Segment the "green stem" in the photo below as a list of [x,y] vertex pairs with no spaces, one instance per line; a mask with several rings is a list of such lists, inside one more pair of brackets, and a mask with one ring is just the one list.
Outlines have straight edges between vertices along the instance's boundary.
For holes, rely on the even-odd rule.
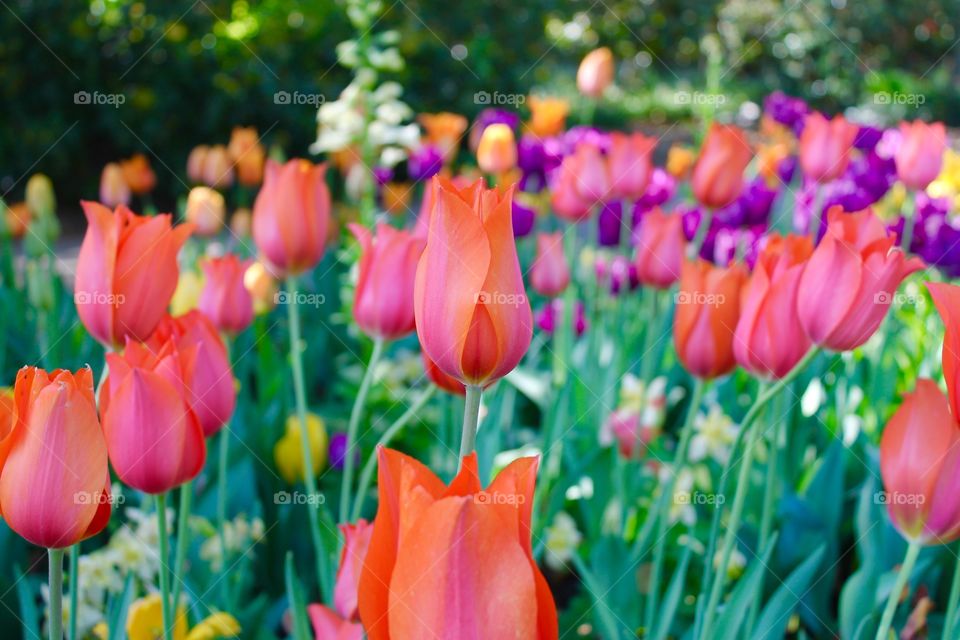
[[79,595],[79,573],[78,569],[80,549],[80,543],[76,543],[70,547],[69,560],[69,583],[70,593],[69,616],[69,625],[68,636],[70,640],[77,640],[78,620],[77,616]]
[[812,205],[809,227],[808,232],[816,243],[822,223],[822,187],[818,182],[814,187],[814,195]]
[[481,386],[468,384],[466,387],[466,394],[464,416],[458,467],[462,464],[463,458],[475,450],[476,440],[481,399],[483,390]]
[[63,549],[56,549],[50,548],[48,552],[49,572],[49,598],[50,614],[48,624],[50,640],[62,640],[63,636],[62,628],[63,624],[62,599],[63,587]]
[[887,601],[876,636],[876,640],[888,640],[891,626],[899,599],[913,569],[922,546],[919,542],[912,541],[909,545],[903,562]]
[[601,588],[595,577],[575,550],[570,559],[588,590],[592,595],[599,613],[600,621],[605,629],[604,640],[619,640],[620,636],[619,627],[606,600],[602,595],[606,591]]
[[171,600],[175,609],[179,606],[180,597],[184,581],[183,570],[187,550],[189,542],[189,522],[193,490],[192,481],[188,481],[181,485],[177,519],[177,536],[174,556],[172,593]]
[[[643,349],[641,353],[642,360],[641,369],[641,381],[648,386],[651,381],[651,376],[655,373],[659,363],[655,362],[654,353],[655,340],[658,338],[657,334],[662,334],[663,323],[658,317],[658,312],[660,293],[659,289],[651,288],[644,291],[644,316],[646,320]],[[661,330],[655,330],[656,326]]]
[[381,338],[377,338],[373,344],[373,350],[364,374],[351,411],[346,438],[344,458],[344,471],[340,497],[339,514],[340,523],[346,523],[348,519],[351,501],[351,492],[354,480],[356,460],[354,453],[358,434],[359,425],[365,403],[371,387],[376,366],[382,355],[385,341]]
[[706,208],[703,213],[703,217],[699,224],[695,235],[692,241],[688,246],[687,251],[687,258],[692,260],[698,257],[706,238],[713,219],[714,211],[710,208]]
[[917,214],[916,209],[915,200],[912,195],[908,192],[903,212],[904,222],[903,237],[900,245],[905,253],[909,253],[916,221]]
[[173,617],[170,605],[170,588],[167,567],[169,556],[169,542],[166,518],[166,493],[161,493],[156,496],[156,508],[158,523],[158,531],[160,560],[158,569],[161,594],[161,602],[163,629],[163,639],[168,640],[172,639],[173,625]]
[[954,630],[956,626],[956,615],[958,603],[960,600],[960,559],[955,564],[944,624],[944,631],[942,636],[942,640],[951,640],[955,637]]
[[[221,550],[221,570],[226,571],[228,564],[228,552],[226,540],[227,510],[227,473],[229,438],[229,423],[220,430],[218,446],[218,475],[217,510],[218,532]],[[221,605],[225,610],[229,610],[229,578],[225,575],[220,579]]]
[[382,446],[387,446],[400,431],[404,427],[410,422],[436,393],[437,387],[432,385],[423,391],[414,403],[391,425],[382,434],[373,453],[369,456],[361,472],[358,491],[355,497],[349,521],[355,521],[359,518],[362,509],[364,496],[370,485],[377,465],[376,449]]

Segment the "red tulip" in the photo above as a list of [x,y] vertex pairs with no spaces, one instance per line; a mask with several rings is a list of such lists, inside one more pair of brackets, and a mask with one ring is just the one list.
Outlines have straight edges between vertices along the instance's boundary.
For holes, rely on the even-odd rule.
[[920,191],[925,189],[939,175],[946,146],[946,132],[943,123],[937,122],[930,125],[918,120],[911,123],[900,122],[901,143],[894,157],[900,181],[909,188]]
[[834,351],[846,351],[860,346],[872,336],[886,315],[896,289],[906,276],[922,268],[925,264],[918,258],[907,259],[903,252],[895,247],[896,238],[872,212],[846,213],[839,207],[833,207],[828,214],[828,227],[824,238],[811,255],[800,281],[797,306],[798,315],[805,332],[815,344]]
[[360,244],[362,252],[359,264],[359,275],[353,306],[353,315],[359,327],[368,335],[387,340],[394,340],[408,334],[416,329],[414,310],[414,287],[418,263],[426,242],[425,238],[416,236],[413,232],[398,230],[386,223],[381,223],[377,226],[375,239],[367,228],[357,224],[348,225]]
[[517,365],[529,346],[532,336],[533,320],[518,261],[512,226],[512,187],[504,192],[485,188],[482,179],[462,190],[442,178],[435,178],[432,186],[435,190],[435,208],[431,215],[427,244],[419,263],[415,285],[415,313],[418,336],[424,351],[444,372],[466,383],[483,385],[504,376]]
[[832,120],[828,120],[820,113],[814,112],[807,115],[799,142],[800,148],[800,162],[804,175],[820,183],[830,182],[843,174],[849,164],[851,148],[859,129],[857,125],[850,123],[841,115],[835,116]]
[[253,223],[253,235],[256,245],[267,260],[279,270],[294,275],[313,268],[322,258],[327,240],[331,203],[329,191],[325,182],[326,165],[314,165],[305,160],[295,159],[281,165],[271,160],[267,161],[264,183],[254,204]]
[[686,243],[683,227],[683,217],[678,214],[665,214],[658,208],[646,213],[640,222],[635,262],[639,281],[646,285],[661,289],[667,289],[680,278]]
[[171,227],[172,217],[168,214],[149,217],[138,216],[123,205],[113,211],[95,202],[81,202],[89,224],[77,260],[75,284],[75,299],[79,316],[88,331],[103,344],[113,346],[121,345],[127,336],[142,341],[149,336],[165,312],[175,291],[179,275],[176,255],[194,228],[190,223]]
[[701,148],[699,156],[692,173],[691,184],[694,196],[704,206],[713,209],[725,207],[735,201],[743,189],[743,173],[752,158],[752,151],[743,131],[736,126],[713,123],[710,128]]
[[563,232],[541,233],[537,236],[537,255],[531,267],[530,282],[533,289],[542,295],[552,297],[560,295],[566,288],[570,281],[570,270],[564,253]]
[[501,638],[557,639],[558,633],[556,610],[550,590],[531,554],[530,529],[537,465],[536,458],[521,458],[508,465],[484,491],[480,484],[475,453],[464,458],[460,473],[447,487],[426,467],[404,454],[383,448],[379,450],[379,506],[360,582],[359,610],[369,640],[424,638],[460,639]]
[[612,185],[611,192],[616,198],[635,200],[643,196],[653,171],[652,155],[657,143],[655,138],[647,137],[640,133],[627,134],[616,132],[610,132],[611,147],[608,157]]
[[813,250],[812,240],[805,236],[788,235],[784,237],[775,234],[770,236],[766,245],[761,251],[753,272],[745,288],[740,317],[735,331],[734,352],[737,362],[756,376],[780,378],[786,375],[803,357],[810,348],[811,341],[804,331],[797,314],[797,299],[800,280],[807,261]]
[[356,524],[344,524],[340,526],[344,540],[334,591],[334,603],[336,608],[346,620],[359,620],[357,602],[359,581],[373,531],[373,526],[364,519],[359,519]]
[[[107,450],[94,399],[92,373],[88,368],[73,374],[62,369],[50,373],[35,367],[24,367],[17,373],[13,416],[8,414],[3,422],[8,426],[0,436],[0,509],[8,526],[31,543],[48,548],[65,548],[98,533],[106,526],[111,513],[110,478],[107,463]],[[12,408],[5,402],[5,413]]]
[[242,260],[234,254],[227,254],[221,257],[202,260],[201,265],[205,276],[204,285],[199,298],[198,307],[214,324],[219,330],[234,334],[241,332],[251,323],[253,315],[253,301],[250,293],[243,282],[246,271],[254,261]]
[[960,421],[960,287],[943,283],[926,282],[926,284],[945,326],[945,332],[942,350],[942,368],[953,415]]
[[364,631],[361,624],[348,621],[342,618],[326,606],[319,604],[311,604],[306,608],[313,628],[315,640],[364,640]]

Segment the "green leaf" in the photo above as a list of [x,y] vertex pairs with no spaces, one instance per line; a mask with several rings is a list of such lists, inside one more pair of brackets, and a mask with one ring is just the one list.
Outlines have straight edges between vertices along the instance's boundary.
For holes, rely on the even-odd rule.
[[126,622],[129,608],[133,599],[133,573],[127,573],[123,589],[119,596],[112,598],[108,608],[107,620],[108,634],[108,640],[123,640],[126,636]]
[[32,583],[22,572],[18,566],[14,571],[17,577],[16,586],[19,602],[20,615],[24,633],[23,637],[28,638],[41,638],[39,621],[40,623],[39,613],[37,609]]
[[763,551],[762,557],[756,558],[750,565],[746,573],[737,585],[725,606],[716,626],[717,632],[716,638],[723,640],[735,640],[739,635],[740,626],[746,621],[749,608],[753,601],[761,596],[762,579],[767,569],[770,558],[777,541],[777,535],[773,534],[768,542],[767,549]]
[[684,550],[679,563],[662,602],[659,621],[652,636],[653,640],[664,640],[669,632],[671,624],[682,596],[688,566],[691,553],[691,549],[688,545]]
[[306,603],[301,586],[294,572],[293,553],[288,551],[286,555],[285,566],[285,577],[288,600],[290,606],[293,623],[293,635],[296,640],[311,640],[310,628],[307,618]]
[[826,545],[821,545],[810,557],[794,569],[785,582],[781,584],[762,611],[753,634],[753,640],[774,640],[783,638],[790,615],[800,603],[821,563],[826,552]]

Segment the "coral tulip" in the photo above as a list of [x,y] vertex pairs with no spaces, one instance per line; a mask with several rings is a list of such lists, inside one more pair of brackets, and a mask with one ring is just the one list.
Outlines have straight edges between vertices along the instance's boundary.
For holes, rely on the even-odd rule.
[[114,207],[121,205],[127,205],[130,203],[131,195],[130,189],[124,177],[123,171],[120,165],[116,163],[108,163],[102,170],[99,193],[100,200],[107,206]]
[[732,371],[736,365],[734,354],[734,334],[740,315],[741,292],[749,277],[743,265],[735,264],[723,269],[699,258],[694,261],[684,261],[676,302],[673,331],[676,352],[682,364],[692,375],[706,379],[722,376]]
[[593,207],[593,202],[582,197],[576,188],[576,178],[577,168],[574,161],[569,156],[563,162],[557,171],[551,190],[551,205],[555,213],[561,218],[573,222],[579,222],[589,217]]
[[676,214],[666,214],[658,208],[646,213],[640,222],[635,262],[637,269],[637,275],[641,283],[657,288],[664,289],[668,288],[680,278],[686,243],[683,227],[683,216]]
[[210,148],[206,145],[198,145],[192,149],[188,157],[186,172],[189,181],[193,183],[203,183],[203,175],[206,156]]
[[190,223],[172,227],[170,214],[148,217],[138,216],[123,205],[113,211],[95,202],[81,202],[89,224],[78,255],[75,282],[75,299],[79,316],[87,330],[104,345],[121,345],[127,336],[143,341],[150,335],[164,314],[177,286],[178,276],[177,254],[194,228]]
[[421,638],[524,638],[544,640],[558,638],[556,608],[548,586],[531,554],[530,530],[537,465],[536,458],[520,458],[504,468],[484,491],[480,484],[475,453],[465,457],[459,474],[447,487],[427,468],[405,454],[383,448],[379,449],[379,506],[360,582],[359,597],[360,616],[370,640]]
[[752,157],[752,151],[743,131],[736,126],[713,123],[710,128],[701,148],[699,156],[692,172],[691,183],[693,194],[702,205],[713,209],[725,207],[735,201],[744,187],[743,174]]
[[593,98],[599,98],[613,81],[615,72],[613,55],[610,49],[606,47],[602,47],[589,52],[583,59],[578,69],[576,79],[578,90],[585,96]]
[[359,263],[359,274],[353,306],[353,315],[359,327],[370,336],[387,340],[397,339],[415,330],[416,326],[414,311],[414,286],[418,263],[426,242],[409,231],[398,230],[385,223],[379,223],[376,230],[375,238],[367,228],[355,223],[348,226],[361,245],[362,253]]
[[230,187],[234,181],[234,172],[233,161],[225,145],[216,145],[209,148],[203,157],[202,174],[202,182],[208,186],[219,189]]
[[899,148],[895,155],[895,162],[899,179],[906,186],[917,191],[924,190],[939,175],[943,162],[943,156],[946,149],[946,133],[944,125],[940,122],[928,124],[918,120],[911,123],[900,122],[900,130],[902,137]]
[[960,287],[943,283],[926,282],[926,284],[945,326],[945,332],[942,350],[942,369],[947,388],[951,408],[954,416],[960,421]]
[[800,163],[804,174],[809,178],[820,183],[830,182],[843,174],[849,164],[851,147],[859,129],[857,125],[850,123],[841,115],[836,116],[831,120],[827,120],[821,113],[813,112],[806,116],[804,128],[799,140],[800,150]]
[[595,204],[605,201],[611,194],[611,176],[607,161],[596,144],[589,142],[580,142],[571,156],[563,161],[572,163],[572,176],[575,188],[577,192],[583,200]]
[[628,134],[614,132],[610,134],[611,147],[608,156],[608,160],[611,182],[611,192],[616,198],[635,200],[643,196],[651,177],[653,166],[652,155],[656,145],[656,139],[638,133]]
[[253,264],[253,260],[242,260],[234,254],[227,254],[221,257],[202,260],[201,265],[205,277],[204,284],[197,306],[213,323],[219,330],[234,334],[241,332],[251,323],[253,315],[253,301],[250,292],[243,283],[247,269]]
[[364,631],[362,625],[342,618],[335,612],[322,604],[312,604],[307,607],[307,612],[313,628],[315,640],[364,640]]
[[565,290],[570,281],[570,269],[564,254],[563,233],[556,232],[554,233],[542,233],[537,236],[537,255],[531,267],[530,283],[534,290],[542,295],[550,297],[558,296]]
[[24,367],[18,372],[15,385],[14,415],[9,415],[10,403],[5,401],[4,431],[0,435],[0,509],[8,526],[31,543],[48,548],[67,547],[98,533],[106,526],[111,513],[110,480],[107,462],[107,448],[97,415],[91,370],[83,369],[74,374],[64,370],[57,370],[50,373],[35,367]]
[[851,215],[834,206],[829,213],[827,232],[809,259],[799,285],[797,311],[803,328],[814,343],[834,351],[846,351],[860,346],[872,336],[886,315],[896,289],[906,276],[922,268],[925,264],[918,258],[907,258],[903,252],[895,247],[896,237],[887,231],[882,222],[869,210]]
[[325,182],[326,165],[314,165],[305,160],[293,159],[282,165],[269,160],[266,165],[265,180],[255,202],[253,217],[253,235],[256,245],[267,260],[279,270],[294,275],[312,268],[320,261],[325,249],[329,223],[331,203],[329,191]]
[[463,189],[441,178],[433,178],[435,208],[431,215],[427,244],[419,263],[415,283],[415,312],[417,332],[424,351],[446,373],[466,383],[482,385],[504,376],[517,365],[529,346],[533,327],[532,312],[525,292],[513,235],[511,206],[513,190],[485,189],[482,179]]
[[337,610],[348,620],[358,620],[358,589],[360,577],[369,546],[374,527],[364,519],[359,519],[356,524],[342,524],[340,528],[345,543],[341,551],[339,567],[337,571],[334,592],[334,603]]
[[570,107],[568,102],[562,98],[530,96],[528,100],[528,104],[531,114],[527,127],[533,135],[542,138],[558,135],[563,132]]
[[508,124],[495,123],[486,127],[481,135],[476,154],[478,165],[482,171],[490,174],[501,175],[514,168],[517,161],[517,148],[514,133]]
[[139,195],[143,195],[153,190],[156,184],[156,176],[150,165],[149,161],[145,155],[138,153],[120,163],[124,179],[130,190],[134,194]]
[[418,120],[425,130],[425,137],[428,142],[439,149],[446,163],[450,163],[455,159],[462,137],[468,126],[468,121],[464,116],[447,112],[431,114],[426,113],[418,115]]
[[744,291],[740,317],[736,327],[734,342],[734,353],[738,363],[753,374],[762,377],[782,378],[804,357],[812,342],[804,330],[797,313],[797,300],[800,280],[807,262],[813,250],[812,240],[805,236],[788,235],[784,237],[775,234],[770,236],[767,243],[758,256],[756,265]]
[[421,352],[426,377],[438,387],[451,394],[464,396],[466,393],[466,389],[463,383],[442,371],[429,357],[425,352]]
[[185,219],[194,224],[197,235],[204,236],[214,236],[223,229],[226,212],[225,198],[218,191],[205,186],[198,186],[191,189],[188,195],[185,211]]
[[235,166],[237,181],[244,186],[257,186],[262,180],[266,153],[260,142],[256,127],[234,127],[228,146],[228,153]]

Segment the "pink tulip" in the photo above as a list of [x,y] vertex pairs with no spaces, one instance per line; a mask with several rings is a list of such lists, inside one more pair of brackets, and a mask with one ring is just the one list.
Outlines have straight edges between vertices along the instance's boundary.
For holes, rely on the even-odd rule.
[[807,177],[820,183],[830,182],[843,174],[849,164],[851,148],[860,127],[849,122],[841,115],[835,116],[832,120],[828,120],[820,113],[814,112],[807,115],[799,142],[800,148],[800,162],[803,172]]
[[311,604],[306,608],[313,628],[315,640],[363,640],[364,636],[363,625],[341,618],[337,613],[322,604]]
[[243,282],[246,271],[252,264],[252,260],[242,260],[234,254],[227,254],[221,257],[206,259],[200,262],[205,278],[197,307],[210,319],[219,330],[233,334],[241,332],[251,323],[253,315],[253,301],[250,293]]
[[637,269],[637,275],[641,283],[660,289],[667,289],[680,279],[685,252],[686,240],[683,229],[683,217],[678,214],[665,214],[658,208],[646,213],[642,219],[639,229],[635,262]]
[[358,587],[360,578],[373,530],[372,524],[363,519],[359,519],[356,524],[345,524],[340,526],[344,541],[334,589],[334,605],[341,615],[348,620],[359,621],[358,602]]
[[645,136],[640,133],[626,134],[613,131],[610,135],[611,147],[608,158],[612,186],[611,191],[613,196],[622,199],[636,200],[643,196],[653,171],[652,155],[657,142],[655,138]]
[[907,122],[900,122],[901,143],[894,157],[900,181],[909,188],[919,191],[923,190],[939,175],[946,146],[946,132],[943,123],[937,122],[930,125],[918,120],[911,123]]
[[530,283],[533,289],[542,295],[552,297],[560,295],[566,288],[570,281],[570,270],[564,253],[563,232],[542,233],[537,236],[537,255],[531,267]]

